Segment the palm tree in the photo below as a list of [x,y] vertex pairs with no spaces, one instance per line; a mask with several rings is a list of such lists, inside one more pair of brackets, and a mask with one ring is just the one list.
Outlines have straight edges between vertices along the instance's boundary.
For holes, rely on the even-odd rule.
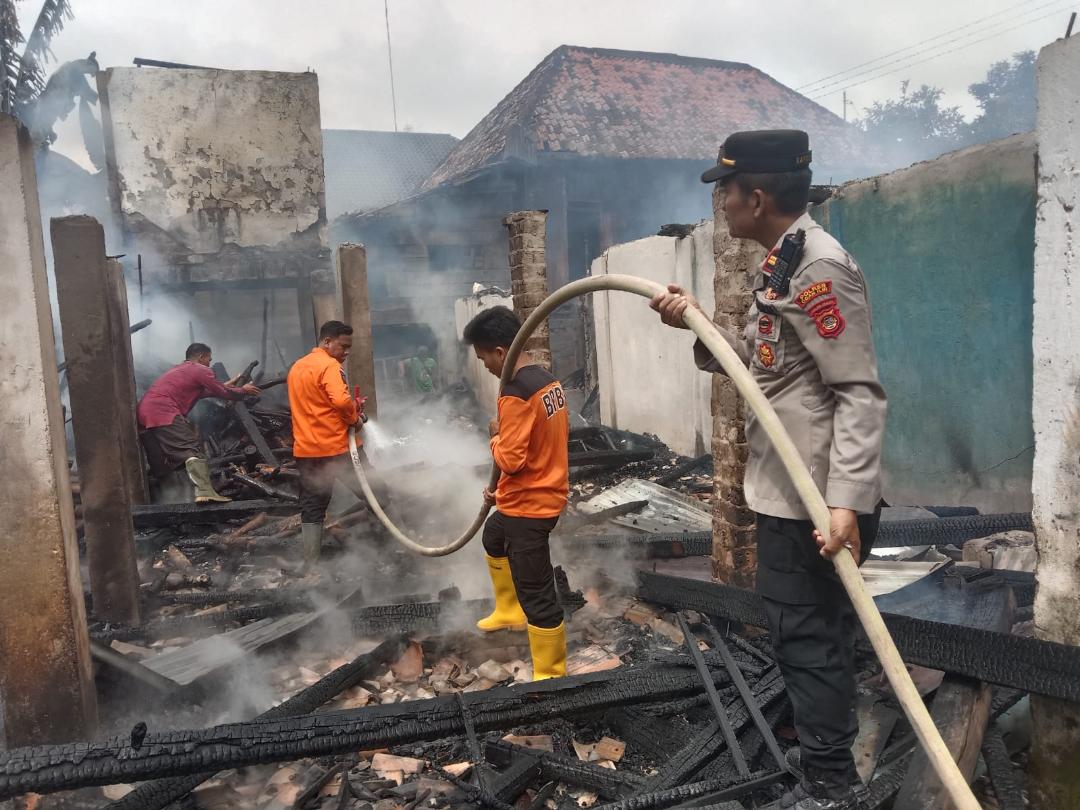
[[[49,46],[52,39],[72,16],[69,0],[45,0],[29,36],[24,38],[20,28],[15,7],[16,0],[0,0],[0,111],[25,120],[27,112],[44,90],[46,85],[45,62],[53,56]],[[20,54],[19,48],[25,41],[25,46]]]

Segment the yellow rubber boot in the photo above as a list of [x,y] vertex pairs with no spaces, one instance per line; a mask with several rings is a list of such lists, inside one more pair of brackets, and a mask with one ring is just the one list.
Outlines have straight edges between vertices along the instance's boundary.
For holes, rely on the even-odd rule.
[[561,623],[555,628],[539,628],[529,624],[528,630],[533,669],[533,681],[566,676],[566,659],[567,651],[565,623]]
[[527,627],[527,618],[519,603],[511,574],[508,557],[496,558],[485,554],[494,591],[495,609],[491,614],[477,622],[478,629],[484,632],[491,632],[502,629],[523,630]]

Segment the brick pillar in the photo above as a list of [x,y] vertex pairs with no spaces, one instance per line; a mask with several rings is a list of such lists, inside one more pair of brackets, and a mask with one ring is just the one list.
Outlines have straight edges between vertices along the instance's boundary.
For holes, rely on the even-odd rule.
[[[754,586],[756,566],[756,538],[753,513],[746,507],[743,484],[748,448],[744,431],[744,402],[731,381],[723,374],[713,376],[712,408],[713,418],[714,498],[712,571],[714,579],[732,585],[750,587]],[[731,237],[721,208],[718,184],[714,189],[713,203],[715,224],[713,248],[716,269],[714,283],[716,308],[713,321],[732,332],[741,335],[752,299],[751,291],[755,274],[766,252],[755,243]]]
[[0,114],[0,425],[0,632],[0,706],[3,710],[4,740],[9,747],[87,739],[96,727],[96,707],[62,413],[32,145],[28,133],[13,118]]
[[[514,310],[523,323],[548,295],[545,246],[547,211],[538,210],[511,213],[503,221],[509,232],[509,259]],[[525,350],[530,352],[535,362],[548,370],[552,369],[549,324],[545,319],[534,331],[525,345]]]
[[[1032,482],[1037,559],[1034,622],[1038,638],[1068,645],[1080,644],[1080,445],[1080,417],[1076,406],[1080,371],[1080,304],[1071,292],[1080,281],[1080,175],[1077,171],[1077,157],[1080,153],[1080,131],[1075,124],[1080,114],[1080,37],[1059,40],[1041,50],[1037,64],[1038,193],[1034,251],[1033,386],[1032,408],[1035,442]],[[1046,810],[1080,807],[1080,705],[1032,695],[1031,806]]]
[[361,244],[343,243],[335,250],[335,268],[345,322],[353,327],[353,348],[346,362],[346,370],[351,385],[360,387],[361,395],[368,397],[364,412],[374,418],[377,414],[377,407],[372,327],[368,287],[366,248]]
[[134,473],[124,468],[133,462],[136,427],[133,401],[117,402],[121,391],[133,399],[134,389],[125,287],[114,275],[120,268],[106,259],[103,228],[90,216],[72,216],[52,220],[51,228],[57,295],[66,360],[76,457],[79,469],[94,616],[111,622],[139,624],[139,579],[131,513]]

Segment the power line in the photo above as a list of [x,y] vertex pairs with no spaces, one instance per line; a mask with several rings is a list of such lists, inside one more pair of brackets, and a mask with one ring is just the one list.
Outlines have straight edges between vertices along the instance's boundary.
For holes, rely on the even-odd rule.
[[[983,37],[962,44],[956,47],[937,52],[923,58],[908,62],[906,60],[926,51],[911,54],[849,78],[858,80],[839,87],[833,86],[844,82],[838,82],[810,93],[809,97],[813,99],[820,99],[847,90],[865,83],[935,59],[983,42],[1000,35],[1060,13],[1069,7],[1065,5],[1038,17],[1032,18],[989,34]],[[881,72],[875,72],[881,68],[888,67],[899,62],[905,62],[898,67]],[[862,78],[858,78],[868,73],[872,74]],[[947,42],[941,45],[951,44]],[[937,50],[933,48],[927,50]]]
[[394,81],[390,30],[388,4],[388,0],[384,0],[384,11],[386,27],[390,81],[392,101],[394,128],[395,133],[398,132],[398,127],[396,105],[396,95]]
[[[1014,20],[1002,21],[985,28],[972,31],[926,48],[921,49],[847,77],[827,83],[805,93],[812,97],[834,93],[855,85],[846,83],[870,74],[882,76],[894,71],[877,73],[883,68],[902,63],[900,69],[910,65],[919,64],[942,55],[956,51],[998,35],[1058,13],[1068,7],[1072,0],[1053,0],[1049,2],[1023,13],[1030,14],[1044,9],[1050,6],[1058,7],[1042,16],[1028,19],[1018,23]],[[1001,28],[986,36],[950,49],[945,47],[971,37],[983,34],[1004,23],[1007,27]],[[908,60],[925,53],[932,53],[929,57],[909,63]]]
[[[801,93],[831,79],[843,76],[893,56],[900,54],[970,27],[976,26],[991,19],[1016,10],[1016,4],[1008,8],[986,16],[920,41],[843,70],[794,88]],[[1018,5],[1027,5],[1038,0],[1025,0]],[[1042,7],[1037,7],[1034,11]]]

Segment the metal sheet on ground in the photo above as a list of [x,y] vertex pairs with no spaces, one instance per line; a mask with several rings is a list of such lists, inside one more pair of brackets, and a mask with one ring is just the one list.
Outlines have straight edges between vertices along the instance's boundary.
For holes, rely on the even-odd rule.
[[628,479],[579,505],[581,512],[593,513],[631,502],[648,501],[648,505],[635,513],[613,518],[610,522],[648,533],[695,532],[711,530],[712,517],[710,513],[700,502],[653,482],[639,479]]

